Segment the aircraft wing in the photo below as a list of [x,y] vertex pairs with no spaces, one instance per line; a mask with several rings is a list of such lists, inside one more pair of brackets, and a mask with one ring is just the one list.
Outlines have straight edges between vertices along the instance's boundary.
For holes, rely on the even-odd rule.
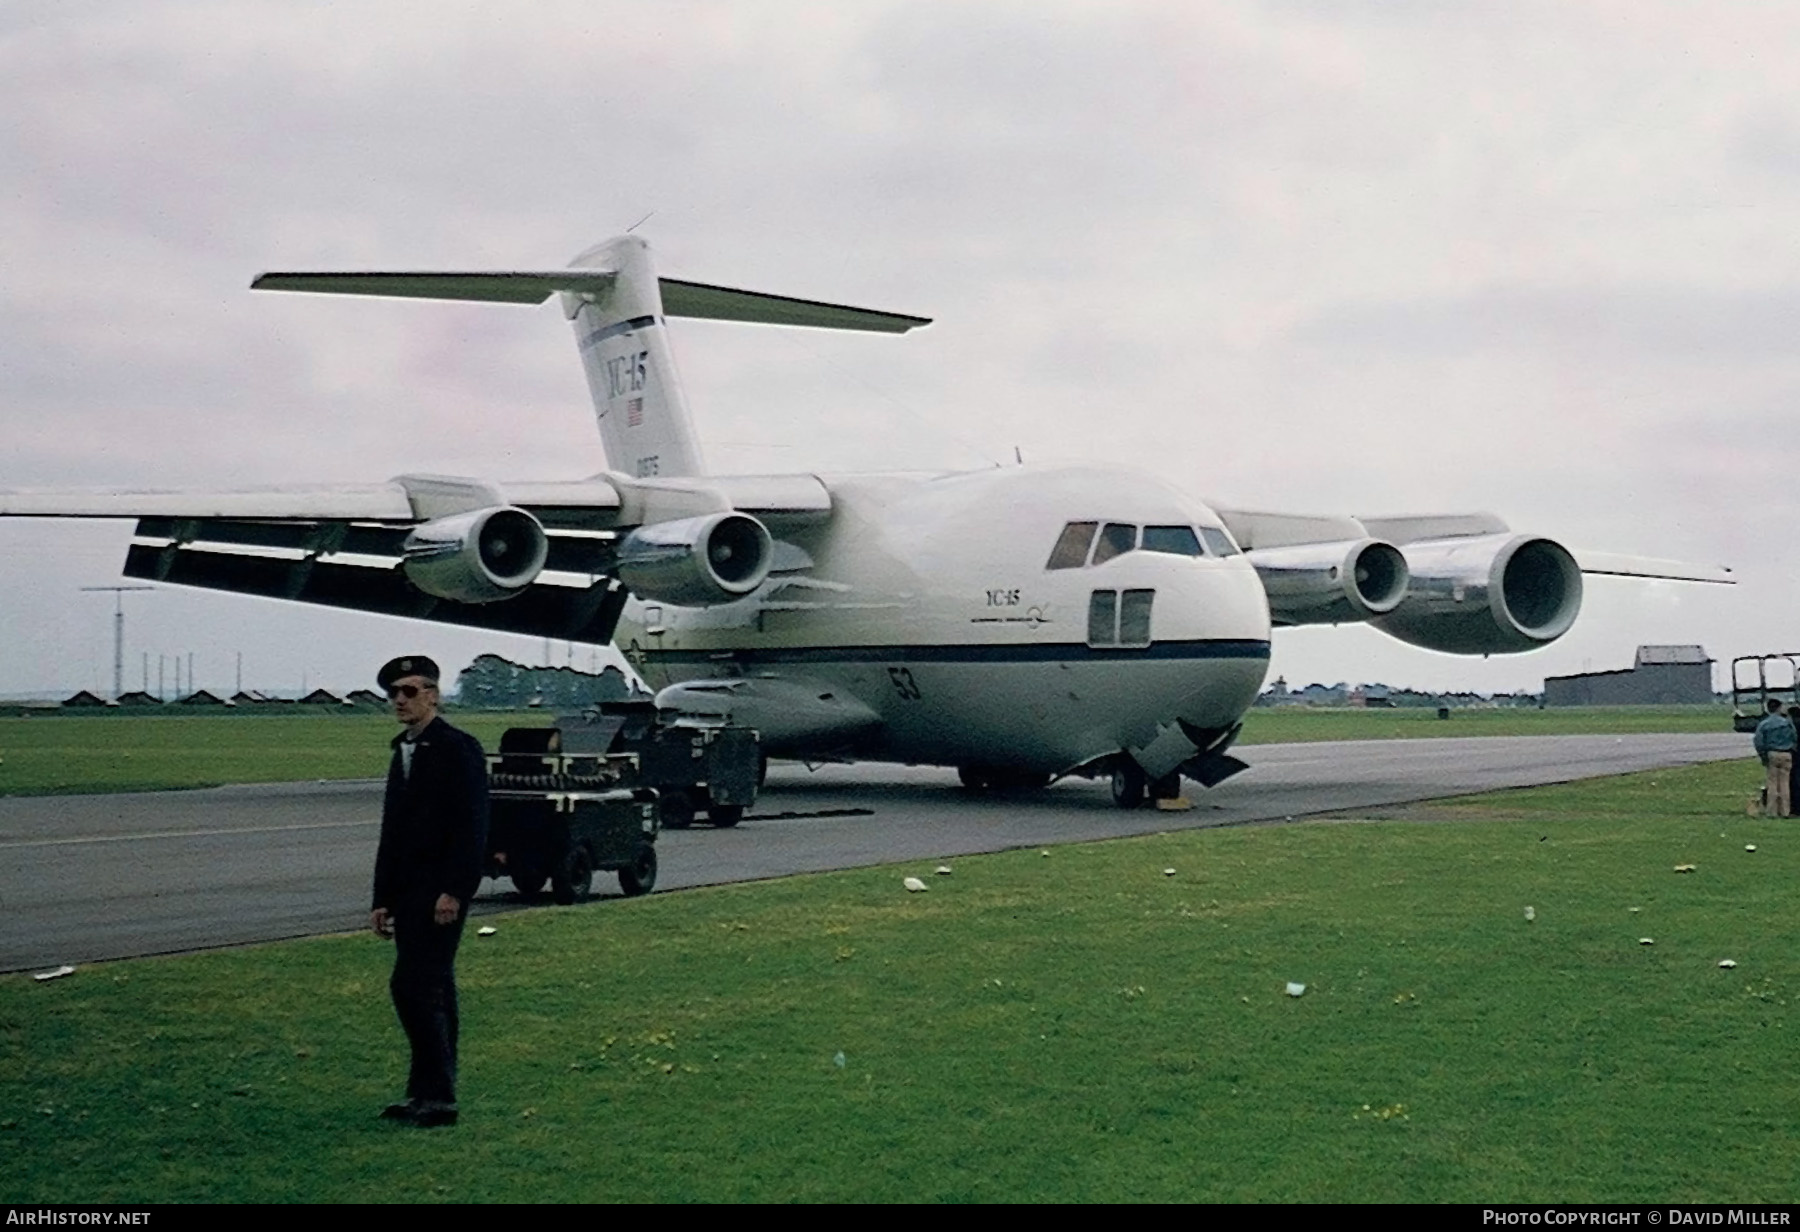
[[[1320,516],[1222,509],[1216,509],[1241,547],[1248,551],[1333,543],[1370,537],[1391,543],[1403,549],[1410,545],[1512,533],[1508,524],[1493,513],[1477,513],[1386,516]],[[1729,568],[1669,560],[1570,548],[1570,552],[1582,574],[1732,585],[1736,580]]]
[[[220,490],[81,490],[0,492],[0,517],[137,519],[123,572],[128,577],[557,639],[607,643],[625,601],[625,591],[612,573],[618,538],[638,526],[731,510],[749,513],[777,529],[827,518],[832,504],[823,484],[811,475],[661,480],[607,474],[574,481],[491,482],[451,476],[403,475],[385,483]],[[401,566],[408,537],[427,523],[500,509],[524,511],[541,526],[548,551],[543,568],[531,582],[502,598],[471,602],[433,596],[420,589]]]
[[[0,517],[136,518],[136,526],[123,571],[127,577],[524,634],[600,642],[609,640],[625,593],[607,574],[621,503],[620,490],[604,477],[566,483],[494,484],[450,477],[412,475],[377,484],[196,491],[164,490],[0,491]],[[437,518],[497,507],[525,509],[544,526],[550,554],[538,578],[504,601],[475,603],[436,598],[417,589],[400,568],[403,546],[415,527]]]

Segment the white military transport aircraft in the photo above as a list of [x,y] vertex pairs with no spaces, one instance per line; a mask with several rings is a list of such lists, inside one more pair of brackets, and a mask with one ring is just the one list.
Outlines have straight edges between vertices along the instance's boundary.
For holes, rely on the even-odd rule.
[[1266,676],[1272,626],[1365,621],[1404,641],[1442,651],[1480,655],[1532,650],[1566,633],[1580,609],[1583,572],[1726,582],[1723,570],[1582,554],[1483,514],[1419,517],[1317,517],[1217,509],[1139,473],[1093,467],[1018,467],[935,474],[717,476],[708,474],[667,343],[667,316],[902,333],[928,320],[657,277],[646,243],[629,235],[605,242],[553,272],[269,273],[254,280],[257,289],[537,304],[556,294],[574,329],[611,471],[566,483],[406,474],[380,485],[277,490],[0,494],[0,516],[137,517],[126,576],[596,644],[616,640],[667,707],[734,717],[761,730],[768,754],[810,760],[873,760],[955,766],[971,788],[1028,787],[1065,775],[1107,775],[1121,807],[1177,794],[1183,774],[1210,787],[1244,766],[1226,753]]

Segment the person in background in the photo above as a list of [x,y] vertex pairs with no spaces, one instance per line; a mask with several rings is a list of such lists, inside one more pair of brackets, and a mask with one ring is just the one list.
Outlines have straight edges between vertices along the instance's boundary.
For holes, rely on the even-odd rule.
[[1764,812],[1766,816],[1784,818],[1791,816],[1790,782],[1797,739],[1795,723],[1783,713],[1783,704],[1777,699],[1770,698],[1766,704],[1767,714],[1754,731],[1753,747],[1765,766]]

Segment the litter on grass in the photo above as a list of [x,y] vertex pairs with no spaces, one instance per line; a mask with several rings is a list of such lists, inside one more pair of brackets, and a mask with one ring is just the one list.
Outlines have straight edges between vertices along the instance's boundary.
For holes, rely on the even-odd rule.
[[1286,985],[1286,992],[1288,996],[1297,998],[1303,995],[1306,991],[1306,987],[1303,983],[1289,982]]
[[935,875],[945,876],[952,874],[952,868],[948,865],[939,865],[934,871]]
[[1176,875],[1176,869],[1172,867],[1161,870],[1165,876],[1172,876]]
[[1756,851],[1756,846],[1753,844],[1747,844],[1744,851],[1752,853]]
[[497,931],[493,926],[482,926],[477,931],[477,935],[483,937],[495,935]]
[[1523,909],[1524,919],[1528,922],[1535,922],[1536,915],[1534,906],[1526,905]]
[[1693,864],[1679,864],[1674,867],[1673,871],[1677,873],[1691,873],[1697,869],[1697,865]]
[[1651,946],[1655,944],[1654,939],[1649,937],[1640,937],[1638,943],[1643,946]]
[[929,888],[920,878],[908,876],[903,881],[903,885],[906,890],[910,892],[924,892]]
[[34,974],[33,978],[37,981],[42,982],[60,978],[73,974],[77,968],[69,965],[62,965],[52,970]]
[[1727,958],[1720,961],[1717,965],[1723,969],[1734,969],[1738,965],[1735,960]]

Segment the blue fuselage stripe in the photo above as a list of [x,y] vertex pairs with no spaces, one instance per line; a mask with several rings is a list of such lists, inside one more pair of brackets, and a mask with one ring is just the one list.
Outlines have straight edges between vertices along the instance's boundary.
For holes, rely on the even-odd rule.
[[1251,639],[1211,639],[1203,640],[1157,642],[1145,647],[1094,647],[1078,643],[976,645],[972,644],[871,646],[691,648],[659,650],[653,644],[642,647],[646,656],[661,663],[708,663],[730,660],[746,665],[787,665],[860,663],[993,663],[1176,661],[1231,659],[1266,660],[1270,657],[1270,642]]

